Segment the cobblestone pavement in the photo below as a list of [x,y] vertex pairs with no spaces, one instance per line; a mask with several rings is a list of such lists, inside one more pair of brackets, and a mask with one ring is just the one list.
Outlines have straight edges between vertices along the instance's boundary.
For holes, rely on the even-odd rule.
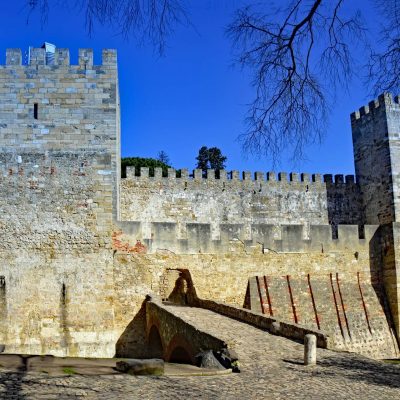
[[318,349],[318,364],[315,368],[302,366],[303,345],[280,337],[274,336],[250,326],[213,313],[207,310],[182,307],[173,307],[175,312],[187,319],[195,319],[197,324],[201,323],[208,332],[218,332],[218,336],[235,345],[240,358],[242,373],[223,376],[201,377],[139,377],[120,375],[52,377],[41,374],[28,374],[8,372],[4,369],[0,370],[0,399],[70,399],[77,398],[100,399],[192,399],[196,398],[209,399],[327,399],[375,399],[400,399],[400,365],[390,365],[364,358],[355,354],[335,352]]

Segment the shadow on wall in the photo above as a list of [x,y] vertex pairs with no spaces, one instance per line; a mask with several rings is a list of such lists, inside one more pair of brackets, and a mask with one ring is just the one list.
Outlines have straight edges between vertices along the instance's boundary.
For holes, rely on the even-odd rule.
[[332,228],[332,235],[334,239],[338,238],[338,225],[343,224],[358,225],[360,237],[363,237],[363,215],[361,203],[361,197],[358,185],[351,182],[344,183],[343,177],[335,177],[335,184],[331,178],[327,179],[326,183],[328,210],[328,215],[329,223]]
[[198,302],[198,297],[192,279],[189,269],[174,269],[180,272],[179,277],[175,282],[175,286],[168,298],[168,300],[176,304],[197,306],[196,305]]
[[384,282],[384,269],[389,270],[395,270],[396,266],[395,265],[396,259],[394,245],[393,224],[387,224],[385,225],[380,225],[369,242],[369,255],[371,280],[373,288],[386,315],[393,340],[400,347],[400,339],[396,331],[392,312],[395,310],[391,310],[389,304],[387,295],[385,291]]
[[178,278],[175,283],[174,289],[168,297],[168,301],[169,301],[173,303],[181,305],[187,305],[189,304],[188,291],[189,291],[187,279],[184,276],[182,272],[181,272],[179,277]]
[[179,334],[176,334],[171,340],[166,349],[164,355],[164,359],[169,362],[173,363],[184,364],[190,364],[195,365],[196,361],[195,357],[196,355],[192,347],[188,341]]

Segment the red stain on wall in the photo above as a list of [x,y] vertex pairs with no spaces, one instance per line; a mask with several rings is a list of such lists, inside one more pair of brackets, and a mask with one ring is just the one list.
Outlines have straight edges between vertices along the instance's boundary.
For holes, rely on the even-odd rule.
[[137,240],[135,245],[131,246],[128,242],[121,241],[121,237],[123,233],[122,231],[115,231],[112,235],[112,243],[113,249],[130,253],[143,253],[143,254],[147,253],[147,247],[143,244],[142,244],[140,240]]

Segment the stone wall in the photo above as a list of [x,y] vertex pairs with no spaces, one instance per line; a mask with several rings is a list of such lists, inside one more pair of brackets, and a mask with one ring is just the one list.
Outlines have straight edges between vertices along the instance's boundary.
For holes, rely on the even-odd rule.
[[[236,240],[241,245],[246,247],[261,243],[265,251],[292,252],[314,252],[345,251],[352,247],[356,252],[359,247],[365,248],[376,231],[377,226],[371,225],[363,226],[362,236],[357,225],[339,225],[334,228],[330,225],[288,225],[254,224],[250,225],[238,224],[226,224],[216,225],[196,223],[185,224],[156,222],[151,223],[131,222],[119,222],[119,230],[114,232],[112,244],[115,249],[129,252],[152,253],[165,249],[176,254],[217,253],[229,252],[232,245],[232,240]],[[213,227],[216,234],[217,240],[212,238]]]
[[321,330],[332,338],[332,347],[357,352],[374,358],[396,358],[399,354],[395,333],[391,320],[387,318],[388,310],[385,305],[383,287],[382,283],[377,280],[370,282],[370,278],[363,273],[355,272],[345,277],[340,273],[319,274],[315,275],[310,273],[305,276],[290,275],[282,276],[271,275],[254,277],[249,280],[249,308],[271,317],[278,318],[313,329]]
[[400,106],[398,97],[393,98],[392,94],[386,93],[351,115],[356,175],[360,190],[360,195],[364,217],[363,218],[364,223],[380,224],[381,228],[372,245],[375,249],[375,256],[371,259],[372,263],[378,264],[382,269],[382,278],[398,337],[400,333],[399,304],[400,298],[400,268],[398,264],[398,217],[400,210]]
[[211,238],[218,239],[218,224],[270,224],[274,225],[289,224],[361,224],[359,191],[353,176],[336,175],[334,180],[332,175],[325,175],[323,179],[320,175],[313,175],[311,180],[309,174],[289,174],[289,181],[285,172],[277,175],[268,172],[267,176],[260,172],[255,173],[254,179],[247,171],[240,180],[238,170],[228,174],[222,170],[217,180],[214,171],[210,170],[207,178],[203,178],[200,170],[195,171],[193,177],[189,177],[187,171],[183,170],[181,177],[177,178],[175,170],[169,170],[168,177],[162,177],[161,169],[156,169],[154,177],[149,177],[148,168],[142,168],[140,176],[135,176],[133,169],[127,168],[127,178],[121,180],[121,220],[138,221],[145,223],[162,222],[183,224],[188,223],[196,223],[211,224]]
[[119,124],[118,78],[115,50],[103,50],[103,65],[94,66],[92,50],[79,50],[79,65],[69,65],[69,50],[57,49],[54,65],[46,65],[44,49],[31,49],[31,64],[22,66],[20,49],[7,50],[7,65],[0,67],[0,272],[2,284],[1,342],[6,344],[6,351],[43,354],[94,356],[113,356],[115,351],[113,304],[113,275],[111,237],[116,206]]
[[[383,292],[381,286],[376,286],[378,279],[380,267],[370,263],[370,247],[369,242],[362,246],[354,247],[349,243],[347,249],[343,248],[339,251],[290,253],[269,251],[263,254],[262,245],[244,248],[240,241],[233,241],[230,250],[220,254],[175,254],[164,249],[152,254],[117,252],[114,261],[115,291],[114,307],[116,320],[115,327],[120,333],[119,345],[124,356],[138,356],[145,345],[145,336],[139,332],[144,326],[138,317],[146,291],[150,290],[166,300],[174,289],[180,270],[189,270],[198,297],[241,307],[245,306],[249,277],[268,275],[275,282],[282,281],[281,288],[278,284],[274,293],[277,313],[279,318],[290,323],[294,322],[292,310],[290,304],[286,278],[289,274],[298,310],[299,323],[315,329],[310,323],[316,323],[312,313],[312,303],[302,302],[298,295],[309,297],[306,286],[308,273],[315,284],[315,295],[321,318],[322,328],[338,326],[337,312],[331,307],[331,288],[325,285],[332,273],[335,285],[337,275],[342,283],[341,288],[350,328],[355,333],[344,348],[359,351],[375,357],[379,357],[375,344],[379,343],[381,354],[396,354],[397,346],[390,321],[386,319],[384,306],[380,302]],[[369,312],[371,332],[364,320],[363,307],[361,297],[356,297],[359,292],[358,281],[362,288],[365,302]],[[130,336],[126,326],[136,327],[136,334]],[[344,343],[343,337],[337,342]],[[341,316],[344,322],[343,312]]]

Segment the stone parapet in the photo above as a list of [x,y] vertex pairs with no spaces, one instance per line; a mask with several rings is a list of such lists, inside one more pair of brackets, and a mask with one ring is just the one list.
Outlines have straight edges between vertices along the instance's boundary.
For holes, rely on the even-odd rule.
[[[49,66],[53,67],[70,66],[70,54],[69,49],[61,48],[56,48],[54,55],[54,60],[50,65],[46,64],[46,53],[44,48],[30,48],[29,53],[28,64],[24,66],[21,48],[10,48],[6,50],[6,67],[26,66],[27,67],[33,66],[40,67]],[[79,49],[78,63],[77,67],[84,69],[91,69],[94,65],[93,49]],[[117,54],[115,49],[103,49],[102,54],[102,66],[117,66]]]
[[334,343],[328,334],[325,332],[307,327],[299,324],[295,324],[278,318],[269,317],[261,314],[261,313],[246,309],[237,307],[219,302],[210,300],[196,299],[193,305],[199,307],[207,309],[242,322],[247,323],[256,327],[267,331],[273,334],[285,337],[290,339],[303,341],[306,334],[314,334],[317,339],[317,347],[335,349]]
[[361,239],[359,227],[352,225],[338,225],[337,236],[330,225],[311,225],[309,228],[303,225],[283,225],[257,224],[246,226],[242,224],[222,224],[218,226],[196,223],[180,224],[172,222],[166,223],[144,223],[131,221],[118,223],[119,230],[114,233],[114,246],[115,250],[136,251],[135,245],[139,242],[146,247],[144,252],[153,253],[162,249],[181,254],[202,253],[224,253],[234,251],[235,247],[246,248],[261,246],[262,252],[317,252],[342,251],[366,249],[378,226],[365,226],[363,234]]
[[162,168],[154,167],[154,173],[150,175],[150,169],[146,167],[139,168],[126,166],[126,177],[122,180],[147,181],[151,182],[160,180],[163,181],[172,180],[173,182],[186,181],[200,181],[204,182],[208,181],[232,182],[273,182],[292,183],[321,184],[325,183],[348,184],[355,184],[355,179],[354,175],[348,175],[344,176],[339,174],[336,175],[328,174],[323,175],[319,174],[298,173],[292,172],[291,173],[281,172],[277,173],[273,172],[265,172],[258,171],[253,173],[249,171],[245,171],[241,172],[237,170],[230,171],[209,169],[203,174],[201,170],[195,169],[189,174],[188,169],[184,169],[176,170],[172,168],[168,169],[166,174],[163,175]]

